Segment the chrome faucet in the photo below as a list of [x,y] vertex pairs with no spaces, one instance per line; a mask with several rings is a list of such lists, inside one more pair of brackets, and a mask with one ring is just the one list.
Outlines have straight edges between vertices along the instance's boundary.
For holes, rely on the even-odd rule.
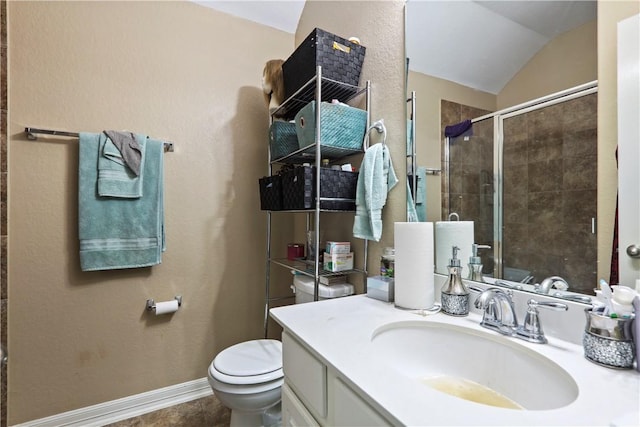
[[480,296],[474,302],[475,307],[483,310],[483,317],[480,325],[484,327],[498,332],[504,335],[516,337],[534,343],[547,343],[541,326],[537,309],[539,307],[559,311],[564,311],[568,310],[567,304],[552,302],[539,302],[533,299],[528,300],[528,307],[525,319],[523,324],[519,326],[513,304],[512,297],[513,293],[509,290],[505,291],[494,287],[483,290],[474,286],[470,286],[469,289],[476,292],[480,292]]
[[494,330],[504,335],[513,335],[518,326],[517,318],[511,297],[512,292],[493,287],[482,291],[480,295],[474,302],[475,307],[483,310],[483,317],[481,322],[481,326]]
[[549,291],[553,288],[564,291],[569,289],[568,281],[559,276],[553,276],[545,278],[540,284],[535,285],[535,292],[543,294],[549,294]]

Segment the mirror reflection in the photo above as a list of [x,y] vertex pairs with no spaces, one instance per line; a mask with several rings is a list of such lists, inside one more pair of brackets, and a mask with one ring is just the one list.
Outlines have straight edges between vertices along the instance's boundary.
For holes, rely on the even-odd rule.
[[[446,218],[454,211],[465,221],[473,221],[476,252],[471,254],[468,279],[479,280],[483,277],[494,277],[533,286],[554,275],[563,278],[550,286],[538,286],[536,291],[546,293],[569,289],[574,292],[591,293],[597,278],[596,221],[597,179],[597,88],[590,83],[545,100],[536,100],[528,105],[472,119],[471,127],[462,135],[445,137],[443,214]],[[472,277],[473,266],[483,272]]]
[[[417,150],[417,164],[443,170],[438,177],[427,176],[427,219],[437,223],[446,221],[453,212],[461,222],[474,222],[471,246],[466,239],[460,251],[464,278],[496,280],[509,286],[561,296],[576,293],[592,294],[597,282],[596,202],[597,130],[597,101],[596,2],[528,2],[508,1],[414,2],[407,2],[407,22],[408,90],[416,93],[415,139]],[[447,240],[436,225],[436,272],[446,274],[446,262],[437,253],[451,254]],[[456,135],[457,131],[469,120],[472,126]],[[564,99],[550,94],[567,94]],[[445,129],[453,132],[445,139]]]

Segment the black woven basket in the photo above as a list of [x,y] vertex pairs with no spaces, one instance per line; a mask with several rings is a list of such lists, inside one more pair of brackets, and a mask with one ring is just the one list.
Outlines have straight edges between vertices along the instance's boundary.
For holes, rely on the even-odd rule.
[[282,177],[279,175],[274,175],[272,176],[267,176],[259,179],[260,199],[261,210],[271,210],[275,211],[283,209],[282,188]]
[[[321,201],[320,208],[327,210],[338,210],[351,211],[355,210],[355,202],[358,173],[325,168],[320,169],[320,197],[352,199],[348,201],[333,201],[329,200]],[[310,209],[315,208],[315,167],[301,166],[282,174],[282,205],[284,210]]]
[[343,38],[318,28],[315,28],[282,65],[285,90],[285,100],[290,97],[316,74],[316,66],[322,66],[322,76],[326,78],[358,87],[366,49],[363,45],[353,43]]

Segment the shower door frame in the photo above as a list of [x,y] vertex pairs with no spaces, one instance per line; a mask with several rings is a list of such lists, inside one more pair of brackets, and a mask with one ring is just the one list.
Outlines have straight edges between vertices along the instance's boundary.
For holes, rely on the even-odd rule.
[[[504,166],[503,162],[504,136],[504,120],[533,111],[585,96],[593,94],[598,92],[598,81],[596,80],[545,96],[501,110],[472,119],[472,124],[491,119],[493,123],[494,142],[493,147],[493,173],[494,183],[493,194],[494,198],[493,215],[493,234],[494,278],[503,279],[503,184]],[[448,196],[446,206],[446,218],[450,213],[450,172],[450,138],[445,136],[443,169],[446,177],[445,186],[445,191]],[[592,224],[594,234],[597,223]]]

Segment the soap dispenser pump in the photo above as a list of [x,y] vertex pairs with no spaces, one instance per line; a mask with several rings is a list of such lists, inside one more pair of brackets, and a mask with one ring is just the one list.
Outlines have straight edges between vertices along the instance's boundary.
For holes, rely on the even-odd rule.
[[448,268],[449,274],[448,278],[443,287],[441,293],[441,298],[442,312],[449,315],[456,316],[466,316],[469,312],[469,292],[462,281],[461,274],[461,267],[460,260],[456,257],[460,247],[452,246],[452,257],[449,262]]
[[472,256],[469,257],[469,265],[468,263],[469,270],[469,274],[468,279],[474,281],[483,282],[483,277],[482,270],[483,266],[481,258],[478,255],[478,249],[489,249],[492,247],[487,245],[482,245],[474,243],[472,246]]

